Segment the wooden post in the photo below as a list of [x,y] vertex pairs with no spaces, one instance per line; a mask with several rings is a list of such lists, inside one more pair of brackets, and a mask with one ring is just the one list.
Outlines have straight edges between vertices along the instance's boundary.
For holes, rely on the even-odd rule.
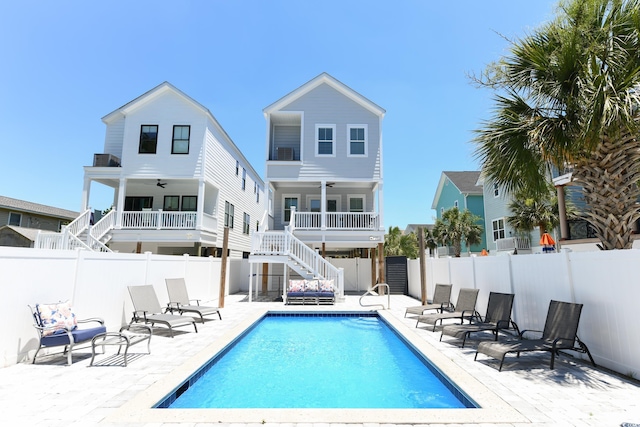
[[424,229],[419,226],[418,236],[419,240],[419,244],[420,264],[420,275],[421,297],[421,304],[425,305],[427,301],[425,263],[426,265],[425,253]]
[[136,253],[138,254],[142,253],[142,244],[141,242],[137,242],[136,247]]
[[324,241],[322,244],[322,258],[326,258],[326,244]]
[[377,274],[376,263],[375,248],[370,248],[369,252],[369,256],[371,261],[371,283],[369,288],[372,288],[377,282]]
[[220,293],[219,294],[219,307],[224,309],[225,290],[226,282],[227,259],[229,230],[227,226],[226,228],[225,226],[223,236],[223,243],[221,263]]
[[263,263],[262,266],[262,291],[263,295],[267,295],[268,293],[268,281],[269,267],[268,263]]
[[[378,243],[378,249],[377,247],[378,257],[378,267],[379,273],[378,275],[379,279],[379,283],[386,283],[385,274],[384,256],[383,243]],[[385,295],[385,289],[381,286],[378,290],[378,295]]]

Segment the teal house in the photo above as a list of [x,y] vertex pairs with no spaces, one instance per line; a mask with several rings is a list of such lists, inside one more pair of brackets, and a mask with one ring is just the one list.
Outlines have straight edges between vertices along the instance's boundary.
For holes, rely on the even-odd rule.
[[[472,213],[482,218],[478,223],[485,227],[484,215],[483,186],[479,183],[481,171],[443,171],[441,176],[432,205],[432,209],[436,211],[438,220],[446,210],[456,207],[462,211],[467,209]],[[468,249],[473,253],[479,253],[487,246],[486,239],[486,229],[482,235],[482,242],[478,245],[472,245],[469,249],[463,244],[462,252],[465,253]]]

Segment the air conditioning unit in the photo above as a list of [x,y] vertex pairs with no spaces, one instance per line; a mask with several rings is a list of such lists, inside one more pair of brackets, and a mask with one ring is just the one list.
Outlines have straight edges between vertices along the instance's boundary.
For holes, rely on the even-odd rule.
[[94,158],[93,165],[95,167],[117,167],[121,166],[119,157],[111,154],[94,154]]
[[293,160],[293,148],[291,147],[278,147],[277,150],[277,160]]

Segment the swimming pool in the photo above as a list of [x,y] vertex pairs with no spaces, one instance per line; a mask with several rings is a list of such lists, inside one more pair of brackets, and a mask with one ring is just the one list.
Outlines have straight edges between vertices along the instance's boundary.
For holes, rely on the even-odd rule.
[[224,351],[214,357],[157,406],[163,408],[463,408],[477,406],[425,358],[413,349],[375,313],[269,313]]
[[[519,423],[528,422],[526,418],[477,379],[458,365],[445,353],[435,347],[425,337],[430,333],[413,329],[415,321],[403,318],[404,306],[395,313],[383,309],[377,314],[416,351],[428,358],[439,371],[462,389],[466,395],[478,404],[478,408],[416,409],[397,409],[287,408],[263,408],[163,409],[156,406],[168,396],[177,391],[181,385],[215,357],[227,351],[235,341],[249,331],[268,313],[279,312],[298,312],[300,308],[273,304],[271,310],[263,304],[256,304],[251,310],[241,309],[247,312],[231,321],[215,323],[215,327],[202,329],[198,334],[185,334],[185,345],[190,346],[189,342],[198,343],[209,342],[178,366],[169,369],[165,375],[156,378],[148,385],[140,384],[139,391],[122,403],[119,408],[105,418],[106,423],[209,423],[213,422],[228,423],[358,423],[410,424],[449,423],[467,424],[492,423]],[[339,306],[325,311],[343,312]],[[448,347],[452,351],[459,353],[460,349]],[[232,319],[231,313],[225,318]],[[369,310],[349,310],[364,312]],[[307,311],[314,311],[314,306]]]

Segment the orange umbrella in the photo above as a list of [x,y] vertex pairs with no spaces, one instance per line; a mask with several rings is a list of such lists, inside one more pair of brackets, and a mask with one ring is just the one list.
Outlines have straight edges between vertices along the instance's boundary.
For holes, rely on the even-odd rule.
[[549,233],[543,233],[543,234],[540,239],[540,245],[545,246],[554,246],[556,242],[554,240]]
[[480,255],[483,256],[488,256],[488,254],[487,250],[483,248]]

